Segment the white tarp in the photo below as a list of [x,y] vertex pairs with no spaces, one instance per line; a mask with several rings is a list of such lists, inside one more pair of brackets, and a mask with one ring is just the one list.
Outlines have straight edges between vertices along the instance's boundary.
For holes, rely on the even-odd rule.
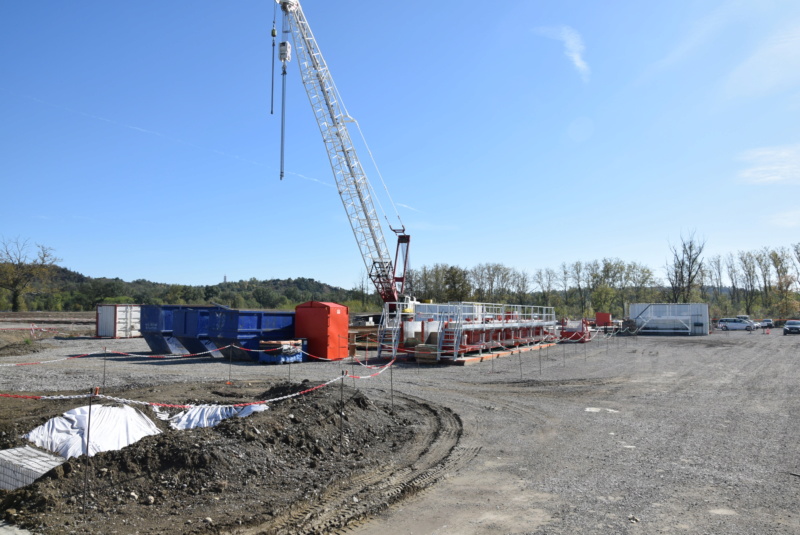
[[[138,441],[146,436],[155,435],[160,433],[154,422],[141,412],[129,406],[114,406],[92,405],[91,410],[91,419],[89,457],[103,451],[119,450]],[[25,438],[42,448],[55,452],[68,459],[72,457],[80,456],[86,452],[86,432],[89,421],[89,405],[65,412],[63,416],[54,418],[28,433]]]
[[268,409],[267,404],[258,404],[241,407],[210,405],[200,405],[181,412],[171,417],[165,418],[169,421],[172,428],[181,430],[199,427],[214,427],[223,420],[235,416],[242,417],[246,417],[255,412],[263,411]]

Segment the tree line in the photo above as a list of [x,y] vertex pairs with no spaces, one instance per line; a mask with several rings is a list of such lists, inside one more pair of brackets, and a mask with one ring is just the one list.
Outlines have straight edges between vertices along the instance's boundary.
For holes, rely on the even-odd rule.
[[587,261],[562,262],[557,268],[540,268],[530,273],[495,263],[486,263],[470,268],[441,264],[426,266],[410,272],[416,298],[435,302],[470,301],[553,306],[560,317],[591,317],[596,312],[610,312],[616,317],[624,317],[626,304],[638,302],[686,303],[695,302],[709,303],[712,317],[734,316],[743,313],[757,317],[791,318],[800,315],[800,242],[787,247],[769,248],[704,257],[705,242],[692,234],[669,246],[671,257],[665,264],[663,280],[648,266],[615,258]]
[[99,304],[137,304],[220,305],[242,309],[290,309],[300,303],[313,300],[343,303],[356,312],[366,307],[375,310],[379,308],[378,303],[370,304],[360,290],[347,290],[307,278],[260,280],[254,279],[200,286],[156,283],[142,279],[127,282],[117,278],[91,278],[57,265],[60,260],[54,256],[52,249],[38,244],[34,246],[27,240],[3,238],[0,242],[0,310],[91,311]]
[[[663,266],[663,278],[648,266],[615,258],[585,261],[563,262],[555,268],[539,268],[530,272],[495,263],[485,263],[469,268],[440,263],[409,270],[408,283],[416,299],[435,302],[466,301],[552,306],[563,317],[591,317],[596,312],[610,312],[616,317],[624,317],[627,304],[636,302],[709,303],[712,316],[721,317],[744,313],[757,317],[791,318],[800,315],[800,242],[787,247],[768,248],[704,257],[705,241],[692,234],[669,246],[671,258]],[[97,304],[108,303],[223,305],[238,308],[288,309],[308,300],[330,301],[345,304],[354,312],[371,312],[381,309],[380,299],[363,272],[358,283],[349,291],[307,278],[239,281],[200,286],[155,283],[140,279],[129,283],[118,279],[87,277],[56,265],[58,260],[49,248],[37,244],[35,252],[27,241],[3,240],[0,244],[0,310],[93,310]]]
[[44,292],[39,284],[33,286],[16,308],[12,304],[9,292],[0,290],[0,310],[93,311],[98,304],[166,304],[189,305],[220,305],[241,309],[291,309],[300,303],[313,300],[335,302],[345,304],[357,312],[361,307],[361,299],[357,292],[339,288],[307,278],[261,280],[253,279],[200,286],[157,283],[141,279],[130,282],[126,282],[118,278],[91,278],[56,266]]
[[617,258],[603,258],[603,260],[563,262],[556,268],[540,268],[530,273],[497,263],[484,263],[471,268],[440,264],[425,266],[411,272],[411,282],[417,299],[435,302],[468,301],[549,306],[554,307],[558,316],[573,317],[585,317],[593,315],[595,311],[609,312],[621,318],[626,303],[660,301],[663,293],[651,268],[635,262],[627,263]]

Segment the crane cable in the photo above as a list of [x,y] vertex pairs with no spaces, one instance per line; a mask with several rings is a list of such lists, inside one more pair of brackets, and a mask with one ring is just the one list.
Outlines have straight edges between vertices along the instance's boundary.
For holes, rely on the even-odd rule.
[[[362,142],[368,153],[373,166],[377,173],[384,190],[399,222],[403,233],[405,228],[396,206],[385,182],[375,159],[362,131],[359,123],[350,114],[332,78],[331,83],[344,113],[344,119],[349,122],[352,122],[356,127]],[[379,197],[375,195],[375,191],[370,181],[368,179],[366,182],[384,217],[392,230],[397,232],[391,225]]]
[[274,5],[273,16],[273,26],[271,31],[272,39],[272,54],[271,87],[271,104],[270,115],[274,114],[274,97],[275,75],[276,36],[277,36],[276,24],[277,8],[277,1]]
[[[342,101],[342,106],[349,119],[355,124],[361,138],[362,142],[368,153],[373,166],[375,169],[386,194],[400,224],[401,229],[404,233],[405,228],[396,205],[395,204],[376,162],[372,152],[366,141],[365,137],[358,122],[350,116]],[[373,197],[375,197],[390,229],[395,230],[391,225],[385,211],[382,206],[380,199],[377,195],[374,195],[374,190],[368,180],[369,188],[373,190]]]
[[[282,87],[281,132],[280,136],[281,140],[280,147],[280,180],[283,180],[285,173],[285,135],[286,113],[286,101],[287,93],[286,89],[287,79],[287,62],[289,59],[285,52],[289,48],[283,49],[284,42],[282,42],[281,56],[282,70]],[[291,32],[289,31],[290,24],[288,18],[288,13],[284,12],[282,20],[282,34],[287,35]]]
[[[356,127],[361,138],[362,142],[368,153],[373,166],[379,177],[380,181],[398,220],[400,224],[400,229],[396,230],[392,227],[385,210],[384,210],[381,202],[369,180],[365,181],[369,189],[390,229],[397,233],[400,232],[405,232],[405,228],[396,205],[390,193],[371,150],[367,142],[359,123],[349,113],[334,81],[330,78],[332,88],[341,106],[344,113],[344,120],[352,122]],[[285,177],[284,164],[285,125],[286,87],[286,63],[283,61],[282,74],[282,110],[281,133],[280,180]],[[274,93],[274,52],[276,31],[275,26],[275,20],[278,1],[275,5],[272,34],[273,38],[273,95]],[[287,34],[288,14],[285,13],[283,18],[282,27],[282,33]]]

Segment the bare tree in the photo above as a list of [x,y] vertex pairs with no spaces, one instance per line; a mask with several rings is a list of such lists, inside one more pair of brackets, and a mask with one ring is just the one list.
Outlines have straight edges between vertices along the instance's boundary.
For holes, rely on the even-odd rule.
[[40,244],[36,244],[36,252],[32,254],[29,240],[21,240],[17,237],[13,239],[1,238],[0,243],[0,288],[4,288],[11,293],[12,311],[16,312],[23,309],[23,298],[35,281],[43,282],[47,280],[52,272],[51,268],[60,260],[53,255],[53,249]]
[[751,314],[758,292],[758,275],[755,254],[748,251],[739,251],[739,261],[741,268],[741,273],[742,291],[746,314]]
[[722,284],[723,270],[723,263],[720,255],[715,255],[708,260],[707,264],[708,266],[709,282],[712,287],[714,299],[719,301],[722,292],[723,282]]
[[469,271],[470,282],[476,297],[480,301],[499,302],[505,298],[509,291],[510,275],[510,268],[498,263],[485,263],[477,266]]
[[731,302],[735,310],[738,307],[740,300],[741,275],[738,268],[737,258],[733,253],[729,253],[725,258],[726,269],[731,287]]
[[497,264],[496,277],[496,285],[495,294],[493,300],[498,303],[508,303],[512,297],[513,291],[513,281],[515,274],[515,270],[501,264]]
[[796,243],[791,245],[791,249],[794,255],[795,267],[797,271],[798,279],[800,281],[800,243]]
[[670,245],[670,250],[673,258],[671,264],[668,263],[665,267],[668,282],[670,286],[670,296],[674,303],[687,303],[691,302],[692,293],[699,283],[699,277],[703,267],[702,253],[705,247],[705,241],[698,240],[693,232],[687,237],[681,236],[681,246]]
[[797,279],[790,271],[793,263],[792,254],[787,248],[780,248],[770,252],[770,258],[776,274],[776,291],[778,299],[777,308],[780,316],[784,318],[792,315],[798,310],[798,303],[793,294],[792,289]]
[[513,285],[513,290],[515,297],[516,304],[530,304],[530,294],[531,278],[527,271],[516,271],[515,269],[512,283]]
[[577,292],[578,302],[580,310],[580,316],[585,317],[588,298],[587,294],[586,281],[584,266],[581,261],[576,261],[571,266],[571,280]]
[[542,294],[542,301],[544,302],[544,306],[551,306],[551,296],[556,275],[555,271],[550,268],[544,269],[539,268],[534,272],[533,281],[539,288]]
[[760,274],[761,292],[762,303],[765,308],[768,308],[771,304],[772,276],[772,267],[771,252],[768,247],[765,247],[753,254]]
[[469,270],[470,280],[471,284],[475,293],[476,301],[483,302],[487,301],[488,273],[488,264],[478,264],[478,265]]
[[569,295],[571,275],[570,268],[565,262],[562,262],[559,267],[559,280],[563,296],[564,306],[568,308],[569,304]]

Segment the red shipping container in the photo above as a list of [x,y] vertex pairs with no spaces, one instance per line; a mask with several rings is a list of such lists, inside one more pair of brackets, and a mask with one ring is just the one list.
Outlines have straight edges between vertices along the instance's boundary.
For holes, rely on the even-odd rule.
[[595,322],[597,327],[609,327],[613,326],[612,318],[612,314],[610,313],[597,312],[596,315]]
[[347,306],[326,302],[310,301],[296,306],[295,313],[295,337],[307,339],[308,352],[311,356],[331,360],[340,360],[348,357],[348,343],[349,311]]

